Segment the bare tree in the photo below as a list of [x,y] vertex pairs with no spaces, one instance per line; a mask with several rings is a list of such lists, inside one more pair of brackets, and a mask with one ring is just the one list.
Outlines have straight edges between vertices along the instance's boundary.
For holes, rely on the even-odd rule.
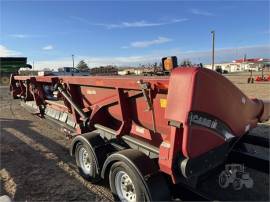
[[192,66],[192,62],[188,59],[185,59],[181,61],[180,66],[183,67],[187,67]]

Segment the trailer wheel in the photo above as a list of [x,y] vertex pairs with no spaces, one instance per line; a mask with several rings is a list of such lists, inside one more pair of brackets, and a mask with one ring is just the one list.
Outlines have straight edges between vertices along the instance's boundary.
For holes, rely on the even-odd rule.
[[125,201],[135,202],[136,201],[146,201],[146,197],[145,196],[146,194],[142,188],[143,183],[140,182],[140,177],[134,169],[123,162],[117,162],[112,165],[112,166],[110,170],[109,177],[109,181],[111,189],[112,192],[116,200]]
[[94,155],[92,151],[89,147],[89,146],[80,142],[76,145],[75,152],[76,163],[77,165],[81,176],[87,180],[94,182],[98,181],[100,179],[98,175],[97,174],[96,165],[96,161],[94,157]]

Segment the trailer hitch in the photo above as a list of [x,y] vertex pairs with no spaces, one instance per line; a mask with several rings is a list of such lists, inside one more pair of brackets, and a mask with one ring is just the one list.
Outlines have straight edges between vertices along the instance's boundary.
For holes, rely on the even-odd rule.
[[136,83],[138,83],[141,89],[145,100],[147,104],[147,109],[144,111],[151,111],[153,124],[153,130],[155,134],[156,132],[156,126],[154,110],[152,97],[151,92],[151,87],[150,83],[146,82],[143,82],[143,80],[140,80]]

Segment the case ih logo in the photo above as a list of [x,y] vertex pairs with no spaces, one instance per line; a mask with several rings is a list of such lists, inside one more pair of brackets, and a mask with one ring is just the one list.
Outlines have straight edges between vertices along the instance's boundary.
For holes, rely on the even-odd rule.
[[248,172],[245,172],[244,166],[240,164],[228,164],[225,166],[225,170],[222,171],[219,176],[219,184],[221,188],[225,188],[229,187],[230,184],[232,184],[234,190],[241,190],[243,187],[244,186],[249,189],[253,187],[254,183]]
[[226,141],[228,141],[233,138],[235,137],[230,130],[225,124],[211,116],[207,114],[199,112],[191,112],[189,117],[189,121],[190,125],[194,124],[208,128],[214,131]]
[[215,120],[210,119],[199,115],[200,114],[195,114],[191,113],[190,116],[190,123],[193,123],[204,126],[209,128],[216,129],[218,122]]

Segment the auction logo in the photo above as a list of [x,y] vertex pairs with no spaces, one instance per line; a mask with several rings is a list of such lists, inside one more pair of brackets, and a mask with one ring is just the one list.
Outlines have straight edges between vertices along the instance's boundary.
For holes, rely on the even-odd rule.
[[226,165],[225,166],[225,170],[222,171],[219,176],[219,184],[221,188],[225,188],[229,187],[230,184],[232,184],[234,190],[241,190],[243,187],[244,186],[249,189],[253,187],[254,183],[248,172],[245,172],[245,170],[244,165],[238,164],[228,164]]

